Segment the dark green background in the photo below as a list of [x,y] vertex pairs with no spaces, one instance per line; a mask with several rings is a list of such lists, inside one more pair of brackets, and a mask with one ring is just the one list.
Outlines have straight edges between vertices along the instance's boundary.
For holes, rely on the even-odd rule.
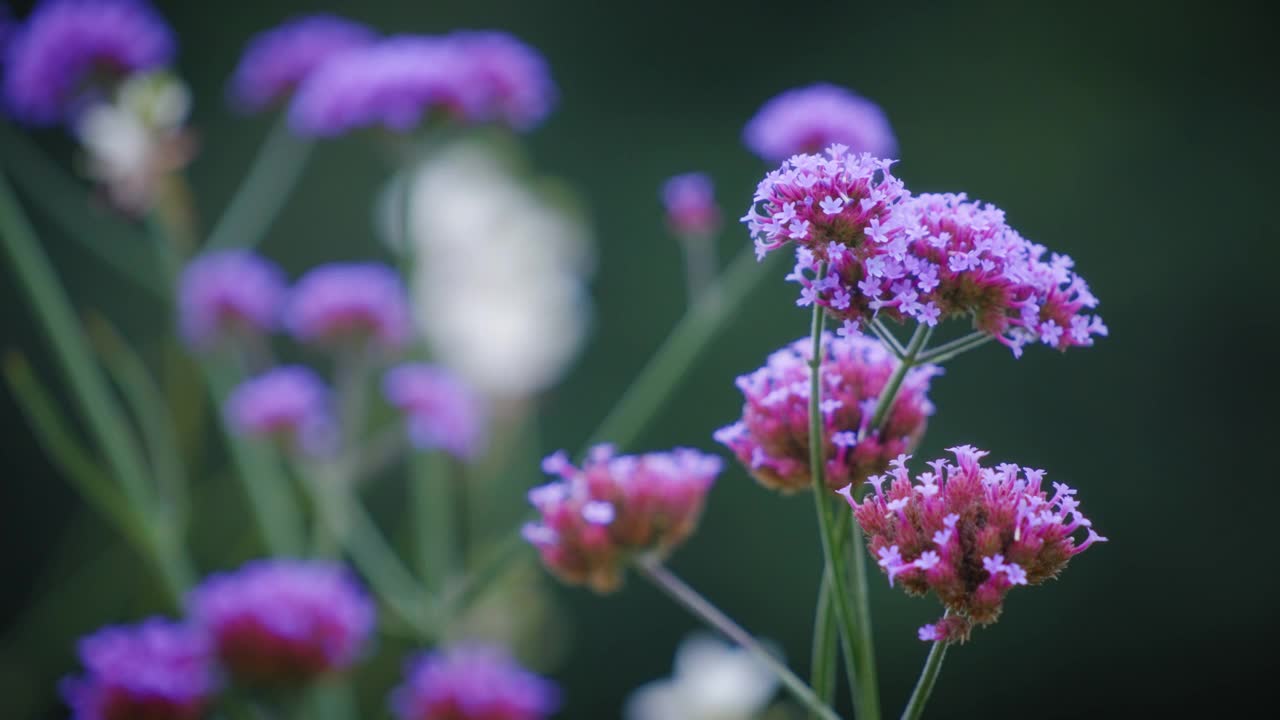
[[[1071,256],[1098,296],[1112,337],[1062,356],[1036,346],[1019,362],[994,347],[961,358],[935,383],[936,416],[920,454],[931,458],[953,443],[973,443],[1079,487],[1085,510],[1111,541],[1081,556],[1057,583],[1012,593],[1001,621],[949,655],[929,713],[935,717],[1164,713],[1239,703],[1258,682],[1276,639],[1274,422],[1277,113],[1273,26],[1263,8],[1225,3],[715,3],[469,1],[327,3],[388,32],[494,27],[512,31],[546,53],[564,97],[557,111],[528,141],[535,168],[567,179],[582,192],[600,241],[594,338],[573,373],[545,402],[547,445],[578,447],[674,322],[684,306],[678,251],[663,232],[656,186],[669,174],[700,168],[713,174],[730,219],[741,214],[764,167],[739,145],[740,128],[761,102],[782,89],[820,79],[848,85],[883,104],[900,138],[902,176],[915,191],[963,191],[1000,205],[1023,234]],[[114,571],[56,606],[45,592],[65,578],[130,558],[91,523],[34,445],[6,391],[0,394],[4,439],[0,572],[0,703],[23,717],[51,700],[53,677],[72,668],[71,639],[102,623],[136,618],[148,610],[144,574]],[[808,499],[783,500],[756,487],[735,466],[714,489],[703,527],[672,565],[748,628],[777,641],[804,668],[820,554]],[[256,30],[322,4],[263,0],[251,3],[162,3],[182,39],[180,69],[198,93],[194,120],[206,150],[190,171],[206,217],[220,210],[268,126],[264,119],[239,119],[226,110],[220,93],[245,39]],[[558,590],[574,621],[572,653],[557,674],[569,697],[564,718],[613,718],[626,691],[669,670],[672,649],[694,622],[648,587],[633,581],[621,595],[602,599],[579,590]],[[779,274],[737,310],[735,322],[692,373],[640,447],[711,446],[710,433],[738,410],[733,376],[755,368],[769,351],[806,332],[807,319]],[[295,270],[325,259],[374,253],[369,204],[387,168],[368,142],[344,140],[322,148],[265,247]],[[907,599],[875,576],[872,585],[886,711],[900,709],[926,652],[913,629],[939,614],[933,601]],[[55,234],[47,241],[81,304],[145,318],[157,315]],[[7,276],[0,284],[5,345],[44,350]],[[726,259],[748,240],[732,223],[720,241]],[[227,533],[243,533],[246,521],[234,506],[221,515]]]

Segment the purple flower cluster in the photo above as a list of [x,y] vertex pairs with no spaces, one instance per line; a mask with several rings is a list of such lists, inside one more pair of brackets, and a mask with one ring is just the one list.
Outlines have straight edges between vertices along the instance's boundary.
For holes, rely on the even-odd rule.
[[614,591],[620,586],[627,556],[637,552],[669,553],[695,530],[706,495],[723,466],[719,458],[681,447],[671,452],[618,457],[610,445],[593,447],[581,469],[574,467],[562,451],[543,460],[543,471],[561,478],[529,491],[529,500],[541,516],[539,522],[524,526],[524,537],[537,548],[548,569],[567,583],[584,584],[601,593]]
[[816,153],[833,144],[844,144],[855,153],[869,153],[880,158],[896,154],[896,141],[890,125],[881,108],[874,103],[844,88],[823,83],[786,91],[768,101],[746,125],[743,138],[749,149],[768,162],[779,162],[795,154]]
[[243,435],[277,440],[287,447],[319,455],[331,448],[336,439],[336,424],[332,414],[330,391],[320,378],[310,369],[300,366],[281,366],[245,381],[232,392],[225,404],[226,421],[234,431]]
[[238,679],[255,684],[302,683],[322,675],[341,672],[358,660],[374,629],[376,614],[373,602],[343,567],[329,563],[273,559],[250,562],[234,572],[210,576],[189,595],[188,603],[192,621],[207,633],[223,667]]
[[284,324],[296,338],[302,342],[333,345],[349,342],[367,342],[387,350],[399,349],[409,341],[412,330],[410,310],[405,289],[399,275],[391,268],[377,263],[333,263],[312,269],[298,281],[291,294],[285,313]]
[[416,447],[423,449],[440,449],[464,460],[473,459],[483,450],[485,439],[485,416],[482,400],[454,374],[441,366],[414,363],[401,365],[388,371],[384,379],[384,393],[390,403],[406,415],[410,438]]
[[144,0],[43,0],[10,39],[4,62],[4,102],[10,112],[20,121],[33,125],[50,125],[70,120],[86,99],[83,94],[101,89],[88,84],[104,79],[117,80],[128,74],[169,64],[174,54],[175,45],[171,30]]
[[290,122],[295,131],[302,135],[325,137],[365,128],[379,127],[404,133],[435,116],[466,124],[500,123],[518,130],[528,130],[543,119],[555,101],[556,92],[544,59],[535,51],[509,35],[498,32],[459,32],[444,36],[397,36],[332,57],[309,74],[299,87],[290,109]]
[[524,669],[500,647],[474,644],[466,644],[422,655],[407,666],[405,682],[393,692],[391,703],[393,711],[399,720],[540,720],[552,714],[559,706],[559,690],[551,682]]
[[364,25],[329,14],[318,14],[296,18],[254,37],[243,54],[231,81],[231,93],[234,101],[245,110],[257,111],[287,99],[309,74],[327,60],[343,52],[371,44],[377,39],[376,34]]
[[[1006,593],[1016,585],[1037,585],[1057,576],[1073,556],[1103,540],[1080,512],[1075,489],[1054,482],[1052,496],[1042,488],[1044,472],[1007,463],[989,469],[979,463],[987,453],[968,446],[950,448],[957,461],[953,464],[941,459],[928,463],[932,470],[919,474],[914,485],[906,469],[907,455],[895,460],[890,473],[866,480],[875,489],[861,503],[854,500],[852,484],[842,490],[868,540],[868,547],[892,585],[898,583],[910,594],[922,595],[932,590],[949,612],[939,623],[920,628],[921,640],[964,641],[973,623],[987,625],[997,621]],[[1087,538],[1077,543],[1075,533],[1087,530]]]
[[[823,435],[826,484],[834,490],[885,471],[893,458],[913,450],[921,438],[934,408],[928,397],[931,378],[942,371],[934,366],[920,366],[909,371],[879,430],[868,428],[877,401],[899,362],[877,340],[855,333],[839,338],[827,333],[823,337],[823,361],[821,366]],[[809,409],[812,342],[804,338],[770,355],[765,366],[736,380],[746,400],[741,420],[716,432],[715,439],[731,449],[746,468],[763,485],[789,493],[811,488],[809,449]]]
[[192,627],[154,618],[132,626],[105,627],[79,642],[79,655],[86,672],[83,676],[64,679],[61,690],[75,720],[135,720],[140,717],[155,720],[196,720],[203,717],[217,689],[212,652],[206,636]]
[[1108,332],[1099,318],[1080,313],[1098,303],[1083,280],[1073,272],[1071,258],[1056,254],[1044,261],[1045,247],[1029,242],[1006,224],[1002,210],[970,202],[962,195],[911,195],[889,169],[892,162],[850,152],[844,145],[833,145],[822,155],[796,155],[762,179],[744,221],[750,229],[759,257],[789,244],[795,245],[797,264],[788,279],[802,285],[799,305],[819,304],[851,325],[879,313],[896,320],[912,320],[932,326],[944,318],[971,316],[976,327],[1010,347],[1019,356],[1024,345],[1037,341],[1056,349],[1092,344],[1092,337]]
[[247,250],[228,250],[210,253],[194,259],[184,270],[178,285],[179,320],[182,334],[190,346],[200,349],[210,349],[227,338],[271,332],[279,325],[279,312],[286,295],[286,283],[282,272],[272,263]]
[[666,212],[668,226],[675,235],[682,237],[706,237],[715,233],[720,224],[720,210],[715,201],[713,184],[709,176],[703,173],[688,173],[675,176],[666,181],[663,186],[662,197]]

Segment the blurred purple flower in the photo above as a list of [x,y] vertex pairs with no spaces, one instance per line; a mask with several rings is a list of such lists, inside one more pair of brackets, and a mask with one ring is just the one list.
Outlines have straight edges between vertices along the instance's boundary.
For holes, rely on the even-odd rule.
[[542,720],[558,709],[560,693],[553,683],[524,669],[500,646],[465,644],[419,656],[406,665],[406,681],[393,691],[390,702],[393,711],[399,720]]
[[82,94],[99,89],[87,85],[105,77],[116,80],[131,73],[165,65],[171,61],[175,50],[174,38],[168,26],[144,0],[44,0],[9,40],[4,66],[4,101],[10,112],[20,121],[33,125],[51,125],[71,119],[85,99]]
[[663,186],[662,197],[666,211],[668,225],[674,234],[683,237],[705,237],[711,235],[718,229],[720,222],[720,210],[715,201],[713,184],[709,176],[703,173],[688,173],[675,176],[666,181]]
[[816,153],[834,143],[845,145],[855,154],[866,152],[878,157],[889,157],[897,152],[897,143],[888,120],[878,105],[842,87],[823,83],[785,91],[769,100],[745,126],[743,138],[748,148],[765,161],[777,163],[797,153]]
[[178,293],[179,325],[188,345],[207,350],[230,336],[270,332],[278,327],[280,314],[286,294],[284,274],[273,263],[247,250],[227,250],[209,253],[195,258],[185,267],[179,282]]
[[399,275],[390,267],[375,263],[333,263],[314,268],[301,278],[291,292],[284,320],[286,326],[298,340],[308,343],[333,344],[352,341],[367,341],[386,349],[398,349],[407,343],[411,334],[411,316],[405,289]]
[[315,14],[292,19],[277,27],[263,32],[252,38],[240,61],[232,78],[230,91],[234,101],[245,110],[256,111],[286,99],[313,70],[330,58],[345,51],[369,45],[376,40],[376,34],[364,25],[329,14]]
[[301,366],[282,366],[245,381],[233,390],[226,402],[225,411],[227,422],[235,432],[246,436],[275,439],[292,448],[318,455],[330,449],[336,441],[336,424],[333,418],[329,389],[313,371]]
[[299,135],[330,137],[359,129],[380,127],[395,132],[407,132],[435,116],[466,124],[496,122],[527,131],[545,117],[555,100],[555,89],[544,61],[537,53],[507,34],[495,32],[461,32],[446,36],[396,36],[368,46],[337,55],[309,74],[299,87],[289,111],[291,125]]
[[61,685],[62,695],[71,708],[73,720],[134,720],[139,717],[154,720],[197,720],[203,717],[216,688],[211,649],[205,636],[193,628],[158,618],[152,618],[136,625],[106,627],[80,640],[78,652],[86,672],[83,676],[65,678]]
[[384,392],[389,402],[406,414],[410,436],[414,444],[421,449],[441,449],[463,460],[474,458],[484,447],[486,426],[482,400],[454,374],[440,366],[421,364],[405,364],[389,370],[384,379]]
[[326,674],[344,671],[359,659],[374,629],[376,616],[375,604],[343,566],[324,562],[270,559],[249,562],[234,572],[212,575],[189,594],[188,605],[193,622],[208,633],[215,651],[223,666],[237,679],[254,683],[287,683],[304,682]]

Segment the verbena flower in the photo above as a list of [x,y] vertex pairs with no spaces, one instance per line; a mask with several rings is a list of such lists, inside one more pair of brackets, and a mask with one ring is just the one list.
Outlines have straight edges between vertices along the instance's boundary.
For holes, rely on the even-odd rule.
[[855,154],[865,152],[878,157],[893,156],[897,149],[896,140],[885,114],[878,105],[842,87],[824,83],[786,91],[768,101],[749,122],[744,130],[743,140],[752,152],[769,162],[779,162],[798,153],[816,153],[833,144],[847,145]]
[[168,64],[174,55],[175,45],[171,30],[144,0],[43,0],[10,39],[4,64],[4,98],[9,110],[20,121],[34,125],[51,125],[71,119],[96,92],[103,89],[97,84],[103,80],[114,82],[131,73]]
[[286,294],[286,282],[283,274],[275,264],[247,250],[227,250],[208,253],[192,260],[184,270],[179,281],[178,292],[179,323],[182,334],[190,346],[207,350],[230,337],[270,332],[278,327],[280,314]]
[[597,592],[609,592],[619,588],[627,560],[632,554],[645,552],[668,553],[685,540],[696,527],[706,495],[721,469],[721,459],[690,449],[631,456],[616,456],[611,446],[604,445],[593,447],[581,469],[572,466],[563,450],[543,460],[543,471],[561,478],[529,491],[529,500],[541,515],[540,521],[524,526],[524,537],[537,548],[547,569],[569,584],[585,584]]
[[304,79],[323,62],[342,52],[372,44],[376,39],[376,34],[366,26],[331,14],[316,14],[294,18],[253,38],[242,56],[231,81],[230,92],[235,103],[246,110],[255,111],[287,99]]
[[[915,449],[935,408],[927,397],[931,378],[941,372],[938,367],[926,365],[910,369],[881,427],[873,431],[869,426],[874,408],[888,380],[900,363],[878,341],[854,332],[843,337],[823,333],[823,361],[821,369],[824,468],[826,485],[834,490],[886,471],[892,458]],[[771,354],[765,366],[736,380],[745,398],[742,419],[716,432],[715,439],[731,449],[752,475],[765,486],[787,492],[810,489],[809,419],[812,343],[807,337]]]
[[86,674],[64,679],[60,689],[76,720],[196,720],[203,717],[217,689],[210,647],[205,636],[193,628],[158,618],[152,618],[136,625],[106,627],[80,640],[78,652]]
[[440,449],[462,459],[472,459],[484,448],[486,425],[482,400],[453,373],[440,366],[414,363],[401,365],[388,371],[384,378],[383,389],[388,401],[406,414],[410,438],[417,447],[423,449]]
[[7,3],[0,3],[0,68],[4,67],[9,42],[18,28],[18,24],[14,19],[10,8]]
[[276,440],[290,448],[310,453],[322,453],[330,449],[335,441],[336,423],[332,414],[332,403],[329,389],[313,371],[301,366],[282,366],[245,381],[233,390],[225,405],[226,420],[234,431],[243,435]]
[[720,221],[720,211],[715,201],[713,184],[709,176],[703,173],[688,173],[675,176],[666,181],[663,186],[662,197],[666,212],[667,223],[673,233],[682,237],[705,237],[714,234],[719,227]]
[[928,463],[932,470],[918,475],[913,485],[906,469],[907,456],[898,457],[888,475],[871,477],[867,482],[874,488],[860,503],[854,499],[852,484],[840,491],[854,509],[854,516],[867,536],[868,548],[893,585],[899,585],[912,596],[932,591],[949,611],[943,620],[920,629],[921,640],[966,641],[972,624],[989,625],[998,619],[1006,593],[1016,585],[1037,585],[1057,576],[1073,556],[1106,539],[1099,536],[1079,509],[1075,489],[1054,482],[1052,494],[1041,488],[1045,472],[1008,463],[988,469],[979,463],[987,453],[966,445],[952,448],[956,463],[941,459]]
[[291,292],[284,320],[285,325],[296,338],[303,342],[330,345],[368,342],[384,349],[398,349],[407,343],[411,334],[411,317],[405,290],[398,274],[392,268],[376,263],[332,263],[315,268],[301,278]]
[[374,630],[376,615],[374,603],[343,566],[325,562],[271,559],[250,562],[233,572],[212,575],[188,595],[188,605],[192,621],[208,633],[222,666],[241,681],[270,684],[304,682],[320,676],[344,671],[359,659]]
[[303,135],[326,137],[366,128],[379,128],[406,133],[434,116],[465,124],[498,122],[518,130],[528,130],[544,118],[555,101],[555,89],[542,56],[511,36],[496,32],[460,32],[445,36],[398,36],[336,56],[316,68],[299,87],[290,109],[290,122],[295,131]]
[[712,636],[700,633],[691,636],[682,641],[676,653],[673,676],[649,683],[637,689],[628,699],[624,716],[628,720],[750,720],[758,718],[775,693],[778,685],[777,677],[766,664],[745,650],[728,644]]
[[405,682],[393,691],[390,702],[392,710],[399,720],[540,720],[549,716],[558,709],[560,693],[553,683],[523,668],[499,645],[462,644],[451,648],[421,655],[407,664]]

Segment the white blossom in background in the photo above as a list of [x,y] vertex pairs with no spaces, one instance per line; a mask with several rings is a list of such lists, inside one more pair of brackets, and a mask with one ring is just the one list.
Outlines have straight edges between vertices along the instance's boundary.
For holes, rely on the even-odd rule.
[[[581,217],[537,191],[515,174],[498,152],[479,142],[462,142],[436,150],[411,178],[408,214],[412,256],[411,284],[418,323],[436,359],[465,377],[474,387],[495,398],[525,398],[557,382],[581,349],[591,314],[586,282],[592,266],[592,240]],[[397,193],[391,191],[385,199],[394,218]]]
[[778,682],[770,669],[746,651],[704,634],[696,634],[684,639],[676,653],[673,676],[646,684],[634,691],[628,700],[625,714],[626,720],[750,720],[759,717],[776,692]]
[[87,174],[106,188],[112,201],[124,210],[140,213],[149,208],[161,177],[185,164],[191,157],[191,140],[183,129],[192,104],[190,93],[183,83],[166,72],[132,76],[122,84],[111,102],[101,102],[88,107],[76,118],[75,131],[87,156]]

